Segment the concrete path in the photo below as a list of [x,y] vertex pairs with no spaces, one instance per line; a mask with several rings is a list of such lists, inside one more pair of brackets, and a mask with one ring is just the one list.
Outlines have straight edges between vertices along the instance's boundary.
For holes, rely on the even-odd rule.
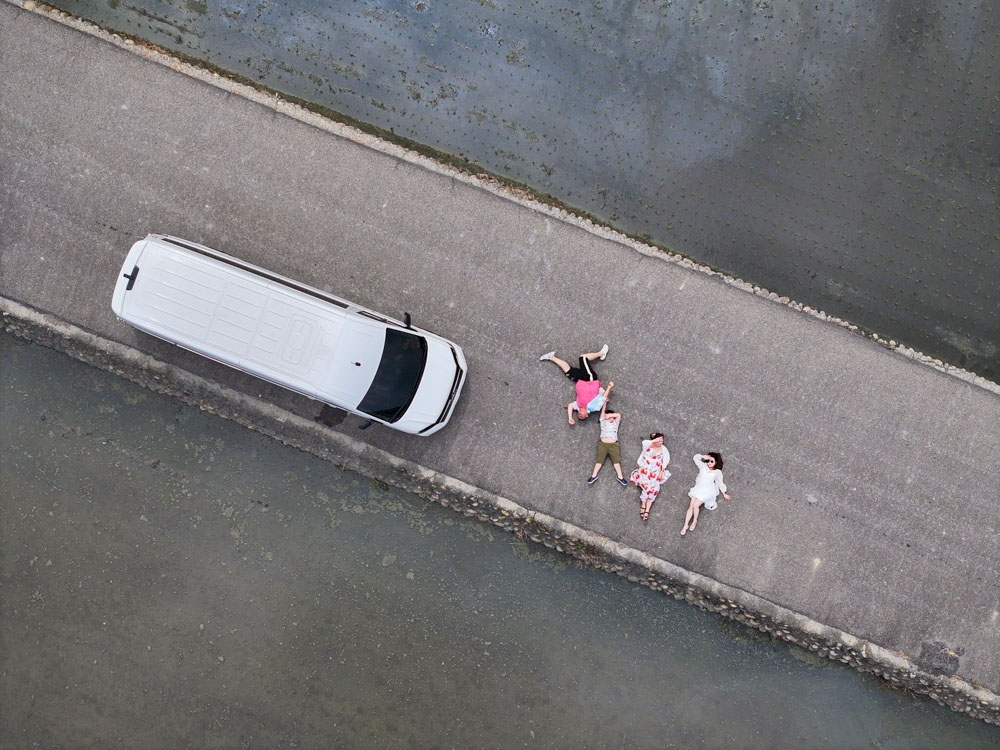
[[[0,3],[0,292],[100,334],[311,416],[319,407],[145,336],[116,321],[110,310],[111,288],[129,244],[153,230],[193,239],[392,314],[410,311],[416,323],[461,342],[470,363],[470,381],[451,426],[426,441],[377,428],[358,434],[351,416],[338,427],[399,455],[561,518],[1000,692],[1000,435],[999,396],[901,357],[841,328],[810,317],[448,175],[333,135],[34,14]],[[569,427],[564,418],[570,383],[537,355],[552,348],[568,357],[608,342],[612,349],[598,373],[616,381],[626,464],[635,461],[641,438],[652,429],[666,432],[674,470],[647,525],[639,524],[637,491],[616,485],[608,468],[596,486],[585,485],[597,438],[597,422]],[[720,449],[734,501],[705,517],[696,532],[682,539],[678,533],[695,471],[692,453]]]

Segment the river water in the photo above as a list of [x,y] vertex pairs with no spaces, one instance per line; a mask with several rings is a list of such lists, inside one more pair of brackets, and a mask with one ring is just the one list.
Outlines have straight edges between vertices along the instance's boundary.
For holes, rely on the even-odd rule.
[[353,473],[55,353],[0,335],[0,488],[0,634],[0,747],[468,747],[943,748],[996,748],[1000,730],[962,716],[620,578],[583,568],[555,553]]
[[1000,45],[1000,5],[994,0],[834,0],[822,3],[713,0],[655,0],[584,3],[559,0],[361,0],[330,3],[296,0],[51,0],[51,4],[323,108],[532,187],[613,226],[992,379],[1000,381]]

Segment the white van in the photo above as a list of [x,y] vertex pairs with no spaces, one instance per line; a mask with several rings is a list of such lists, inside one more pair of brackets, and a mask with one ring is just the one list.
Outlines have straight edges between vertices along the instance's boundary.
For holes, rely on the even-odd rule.
[[407,314],[403,323],[196,243],[161,234],[151,234],[131,247],[113,292],[112,307],[117,317],[142,331],[307,396],[411,434],[429,435],[443,428],[451,416],[466,378],[466,362],[461,348],[446,339],[411,326]]

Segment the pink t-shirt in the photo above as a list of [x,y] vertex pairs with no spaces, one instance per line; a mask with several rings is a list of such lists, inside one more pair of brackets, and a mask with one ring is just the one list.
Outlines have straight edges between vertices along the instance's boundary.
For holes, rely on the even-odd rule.
[[602,392],[602,384],[599,380],[587,381],[580,380],[575,383],[577,398],[577,404],[580,409],[587,409],[589,404]]

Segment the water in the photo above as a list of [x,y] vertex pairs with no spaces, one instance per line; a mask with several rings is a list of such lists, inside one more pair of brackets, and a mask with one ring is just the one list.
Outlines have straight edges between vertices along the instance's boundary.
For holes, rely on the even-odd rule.
[[728,0],[581,3],[558,0],[357,0],[330,4],[304,0],[130,0],[54,0],[53,4],[106,26],[144,39],[526,184],[621,229],[998,381],[1000,377],[1000,69],[1000,4],[987,0],[838,0],[822,3],[732,2]]
[[0,336],[3,438],[0,447],[0,562],[2,657],[0,688],[0,746],[170,747],[632,747],[995,748],[1000,730],[945,709],[611,575],[580,568],[567,558],[372,481],[52,352]]

